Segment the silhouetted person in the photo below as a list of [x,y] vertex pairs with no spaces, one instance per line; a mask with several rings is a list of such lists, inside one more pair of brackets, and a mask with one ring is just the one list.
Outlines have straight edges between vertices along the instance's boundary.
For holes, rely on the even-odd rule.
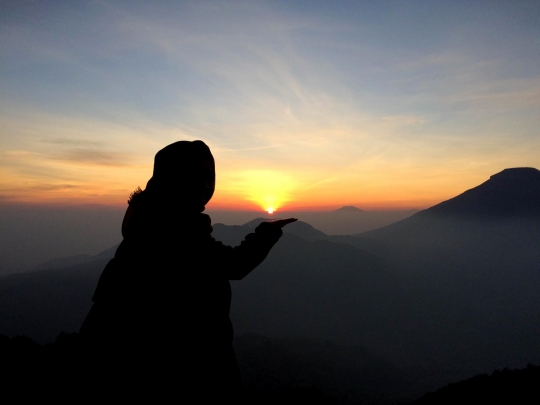
[[156,154],[153,175],[143,192],[139,189],[131,195],[122,226],[123,239],[114,256],[104,269],[93,297],[94,304],[80,330],[81,337],[85,343],[90,384],[89,395],[103,395],[106,391],[117,397],[136,398],[143,396],[158,396],[182,398],[198,395],[200,400],[232,398],[241,394],[243,385],[232,346],[233,330],[229,318],[231,292],[229,280],[240,280],[261,263],[282,234],[281,228],[296,219],[288,219],[262,223],[237,247],[229,247],[213,239],[210,217],[202,213],[213,194],[215,185],[214,160],[208,146],[201,141],[180,141],[167,146]]

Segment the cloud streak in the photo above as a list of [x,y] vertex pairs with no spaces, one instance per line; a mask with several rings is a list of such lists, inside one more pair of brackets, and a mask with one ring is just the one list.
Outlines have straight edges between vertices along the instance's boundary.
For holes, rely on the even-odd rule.
[[[75,179],[93,192],[105,186],[111,196],[146,182],[150,174],[154,153],[165,145],[180,139],[202,139],[212,147],[218,164],[220,184],[231,193],[216,194],[217,202],[245,198],[232,184],[236,172],[248,169],[288,173],[307,190],[299,197],[328,206],[328,199],[360,201],[368,195],[361,190],[400,190],[401,196],[384,195],[395,200],[435,183],[426,172],[449,178],[451,172],[464,177],[463,184],[471,184],[474,169],[484,177],[512,165],[540,166],[540,158],[534,152],[540,113],[540,67],[534,33],[539,30],[521,5],[509,9],[496,4],[488,12],[473,4],[466,10],[471,20],[462,20],[463,6],[379,4],[368,8],[362,2],[335,4],[330,14],[323,3],[314,2],[308,10],[296,3],[258,2],[156,2],[152,4],[102,1],[89,3],[84,10],[75,2],[50,6],[34,3],[13,6],[2,18],[0,50],[5,57],[0,79],[3,109],[0,114],[2,170],[20,181],[67,184]],[[408,173],[408,187],[400,175],[391,173]],[[438,198],[448,195],[437,189]],[[38,18],[46,11],[49,19]],[[10,181],[2,183],[11,190]]]
[[56,159],[87,165],[95,165],[111,167],[115,167],[128,166],[130,158],[128,154],[109,152],[100,150],[96,150],[77,148],[73,148],[67,150]]

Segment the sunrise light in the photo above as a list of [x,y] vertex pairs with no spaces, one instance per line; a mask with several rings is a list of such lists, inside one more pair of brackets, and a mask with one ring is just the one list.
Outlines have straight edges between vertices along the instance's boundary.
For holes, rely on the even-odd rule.
[[292,199],[291,195],[296,183],[297,182],[288,175],[278,171],[266,170],[253,170],[243,172],[241,176],[241,189],[245,190],[245,199],[256,204],[267,213],[271,214],[288,202]]
[[[152,173],[155,153],[173,141],[201,139],[208,145],[216,161],[216,190],[207,210],[277,212],[336,209],[347,204],[369,209],[424,209],[464,192],[507,167],[540,167],[538,127],[540,83],[540,63],[529,63],[537,54],[537,22],[528,2],[520,2],[529,22],[515,25],[502,4],[485,13],[482,5],[471,5],[471,11],[482,18],[481,25],[474,17],[460,22],[458,40],[445,12],[460,14],[461,6],[416,3],[410,6],[384,4],[366,8],[360,2],[343,2],[327,17],[325,2],[315,2],[298,14],[291,2],[250,2],[248,8],[238,1],[229,5],[200,2],[159,2],[114,2],[91,2],[92,13],[76,2],[55,2],[47,19],[23,17],[42,14],[43,2],[11,2],[2,24],[11,34],[2,39],[3,68],[0,73],[1,94],[0,203],[73,204],[98,204],[125,208],[128,195],[139,185],[143,190]],[[66,10],[84,20],[84,31],[76,24],[65,24]],[[422,24],[428,11],[447,22]],[[99,52],[102,36],[107,39],[107,52]],[[377,34],[365,36],[365,27],[376,27]],[[399,17],[402,9],[410,13],[411,20]],[[347,36],[331,27],[347,27]],[[84,61],[84,68],[65,61]],[[62,72],[51,81],[51,72]]]

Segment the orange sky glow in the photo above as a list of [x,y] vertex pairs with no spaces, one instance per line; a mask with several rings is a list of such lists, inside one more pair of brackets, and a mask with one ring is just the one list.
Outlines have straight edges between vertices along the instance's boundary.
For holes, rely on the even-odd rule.
[[[423,209],[456,195],[487,180],[489,174],[467,173],[441,173],[428,175],[415,179],[414,174],[402,169],[394,171],[389,169],[378,172],[373,166],[360,175],[354,173],[329,176],[326,168],[306,174],[300,169],[289,171],[255,169],[242,170],[237,167],[229,167],[218,158],[216,164],[217,170],[216,193],[206,209],[215,210],[230,210],[267,211],[271,209],[277,214],[281,211],[295,211],[332,210],[348,204],[369,210],[392,209]],[[138,185],[143,189],[152,172],[152,156],[148,155],[148,163],[138,165],[100,166],[81,163],[40,161],[38,156],[23,154],[15,154],[14,158],[19,161],[29,159],[25,166],[36,166],[36,174],[21,175],[4,169],[2,175],[4,190],[3,201],[11,203],[53,204],[60,205],[99,204],[114,206],[125,206],[127,197]],[[43,181],[37,166],[47,171],[54,169],[78,178],[68,181]]]
[[[373,6],[363,2],[311,2],[309,8],[294,2],[156,2],[91,2],[83,6],[77,2],[10,2],[3,17],[0,130],[0,203],[27,203],[67,205],[96,204],[124,207],[129,194],[150,179],[155,152],[178,140],[204,140],[215,156],[217,172],[216,192],[207,209],[264,211],[331,210],[350,204],[366,210],[427,208],[486,181],[492,175],[510,167],[540,167],[540,65],[538,49],[538,23],[533,4],[494,3],[488,9],[481,3],[398,2]],[[428,23],[422,16],[433,16]]]

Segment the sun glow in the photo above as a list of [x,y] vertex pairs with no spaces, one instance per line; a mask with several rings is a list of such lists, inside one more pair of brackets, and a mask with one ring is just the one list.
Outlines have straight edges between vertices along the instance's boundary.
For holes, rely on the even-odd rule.
[[261,170],[242,171],[239,187],[241,187],[247,200],[255,203],[270,215],[291,200],[291,193],[295,185],[295,181],[287,175],[277,171]]

